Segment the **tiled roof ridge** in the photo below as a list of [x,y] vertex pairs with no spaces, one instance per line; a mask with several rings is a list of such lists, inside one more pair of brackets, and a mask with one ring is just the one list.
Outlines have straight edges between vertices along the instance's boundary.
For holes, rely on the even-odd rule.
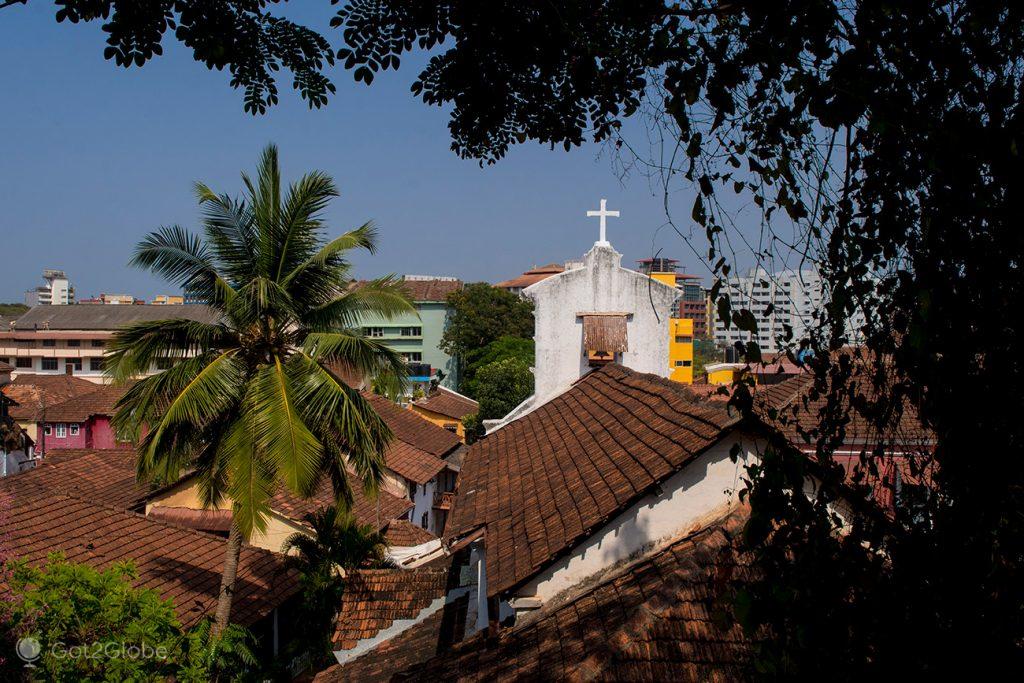
[[[630,572],[639,566],[649,562],[658,556],[673,551],[678,547],[686,545],[696,546],[699,540],[719,535],[725,540],[719,547],[726,545],[735,539],[727,527],[731,525],[724,523],[740,519],[744,511],[749,509],[748,504],[732,508],[726,513],[706,523],[699,529],[688,532],[671,541],[663,544],[627,561],[602,575],[595,581],[589,582],[585,581],[567,589],[535,611],[527,614],[512,627],[504,630],[498,636],[501,641],[514,636],[518,629],[527,627],[545,618],[550,617],[569,606],[589,597]],[[489,636],[485,630],[452,646],[450,654],[455,654],[472,647]],[[573,592],[573,588],[580,588],[579,592]]]

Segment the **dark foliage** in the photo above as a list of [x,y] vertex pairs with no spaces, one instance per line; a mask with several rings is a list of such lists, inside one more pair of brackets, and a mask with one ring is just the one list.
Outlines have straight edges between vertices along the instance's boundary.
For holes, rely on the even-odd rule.
[[469,283],[461,290],[449,295],[448,304],[452,311],[451,319],[442,336],[441,349],[458,358],[464,369],[462,381],[473,378],[465,373],[466,369],[475,368],[480,357],[487,352],[488,346],[503,337],[532,338],[534,325],[532,303],[504,290],[497,289],[486,283]]
[[[412,88],[427,104],[450,105],[453,150],[488,163],[498,159],[515,143],[533,140],[569,148],[591,137],[618,145],[620,120],[639,111],[671,141],[652,167],[673,183],[683,178],[696,193],[688,216],[707,233],[709,264],[724,278],[731,272],[726,243],[733,219],[722,203],[724,194],[761,209],[762,240],[752,248],[760,260],[788,248],[814,261],[830,283],[830,297],[810,338],[786,340],[815,350],[816,392],[828,400],[809,439],[816,453],[808,460],[780,441],[752,473],[747,489],[753,512],[747,536],[767,580],[739,596],[737,615],[748,627],[767,626],[772,636],[758,658],[761,673],[776,677],[858,678],[1016,668],[1024,639],[1024,459],[1024,429],[1015,392],[1021,384],[1020,317],[1013,302],[1021,296],[1024,233],[1019,228],[1023,7],[1007,0],[850,0],[727,1],[579,0],[494,0],[352,0],[338,11],[341,61],[366,84],[412,49],[437,49]],[[831,461],[853,413],[885,430],[908,407],[935,435],[929,453],[937,466],[929,497],[910,514],[898,513],[892,520],[860,515],[846,536],[838,536],[829,505],[839,494],[843,473]],[[864,313],[867,353],[850,352],[844,323],[854,310]],[[753,333],[757,317],[718,297],[719,317]],[[869,470],[891,446],[881,437],[863,457]],[[811,465],[823,478],[811,498],[801,493]],[[85,8],[129,3],[79,2]],[[756,344],[743,349],[756,359]]]

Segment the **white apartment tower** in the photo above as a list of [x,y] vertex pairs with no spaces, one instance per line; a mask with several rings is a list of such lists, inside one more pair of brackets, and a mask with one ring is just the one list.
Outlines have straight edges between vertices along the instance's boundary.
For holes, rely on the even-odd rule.
[[47,269],[43,271],[42,277],[46,284],[26,292],[25,301],[27,306],[48,305],[68,305],[74,303],[74,289],[71,285],[64,271],[60,270]]
[[[723,289],[729,296],[732,311],[751,310],[758,324],[757,334],[737,329],[734,325],[727,328],[722,320],[715,319],[714,341],[731,346],[737,341],[757,343],[763,353],[776,353],[782,350],[779,340],[783,337],[786,324],[792,327],[793,341],[797,342],[808,335],[817,313],[827,301],[824,281],[818,272],[812,269],[778,271],[771,273],[759,268],[749,270],[748,275],[729,278]],[[858,312],[847,324],[846,335],[852,344],[858,341],[860,328],[864,325],[864,316]]]

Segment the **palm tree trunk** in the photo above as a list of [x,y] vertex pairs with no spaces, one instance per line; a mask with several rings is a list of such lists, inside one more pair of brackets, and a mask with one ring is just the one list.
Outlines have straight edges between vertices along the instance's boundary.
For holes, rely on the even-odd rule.
[[215,637],[220,635],[228,625],[234,592],[238,565],[242,543],[242,534],[234,518],[230,528],[226,550],[221,584],[211,636]]

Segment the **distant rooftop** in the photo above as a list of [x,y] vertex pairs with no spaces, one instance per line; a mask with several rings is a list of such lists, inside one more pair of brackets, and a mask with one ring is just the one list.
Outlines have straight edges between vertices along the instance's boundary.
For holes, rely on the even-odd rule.
[[202,322],[215,322],[219,317],[219,313],[214,309],[202,304],[189,304],[171,307],[162,305],[99,306],[73,304],[60,306],[41,305],[34,307],[16,320],[14,328],[18,331],[46,330],[114,330],[133,323],[170,319],[186,319]]

